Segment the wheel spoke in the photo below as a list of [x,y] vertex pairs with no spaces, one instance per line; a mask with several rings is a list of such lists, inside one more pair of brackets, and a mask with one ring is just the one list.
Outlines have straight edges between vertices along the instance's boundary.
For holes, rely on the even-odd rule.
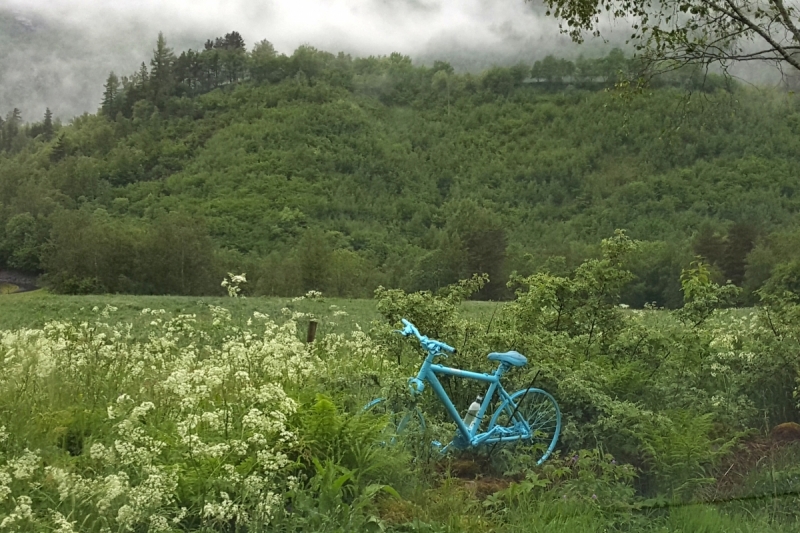
[[534,444],[536,448],[541,448],[534,453],[538,463],[543,462],[550,455],[556,444],[560,431],[560,412],[554,399],[547,393],[538,389],[530,389],[514,393],[511,398],[513,403],[506,401],[499,407],[499,411],[493,418],[493,422],[497,425],[508,429],[515,433],[519,434],[520,426],[523,422],[529,427],[530,435],[526,440]]

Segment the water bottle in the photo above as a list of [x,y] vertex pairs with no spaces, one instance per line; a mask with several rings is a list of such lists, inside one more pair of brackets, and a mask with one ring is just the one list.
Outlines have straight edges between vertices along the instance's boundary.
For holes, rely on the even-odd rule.
[[470,405],[466,414],[464,418],[464,422],[466,426],[471,430],[473,425],[477,419],[477,415],[480,409],[483,397],[479,395],[474,402]]

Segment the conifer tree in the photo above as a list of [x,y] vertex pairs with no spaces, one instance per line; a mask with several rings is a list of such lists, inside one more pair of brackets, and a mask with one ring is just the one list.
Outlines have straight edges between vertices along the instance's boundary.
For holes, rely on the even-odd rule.
[[174,75],[174,67],[176,59],[172,49],[168,48],[163,33],[159,33],[153,57],[150,62],[151,67],[150,78],[150,89],[154,103],[157,105],[162,105],[171,94],[175,84]]
[[136,83],[135,85],[137,89],[143,92],[145,91],[149,84],[149,76],[146,64],[142,62],[139,70],[136,76]]
[[123,106],[125,115],[129,117],[136,102],[142,99],[146,99],[149,94],[149,76],[146,64],[142,62],[138,71],[131,78],[130,82],[124,91],[124,102]]
[[104,115],[111,119],[114,119],[119,108],[119,96],[120,84],[119,80],[115,74],[111,72],[104,87],[104,94],[101,108]]
[[43,125],[42,130],[45,140],[49,141],[52,139],[54,131],[52,119],[53,115],[51,110],[47,107],[45,112]]
[[223,50],[223,61],[227,79],[228,82],[232,83],[244,77],[244,73],[246,61],[246,48],[245,43],[241,35],[238,32],[234,31],[225,35],[224,39],[222,39],[220,48]]
[[50,160],[55,163],[60,161],[67,156],[67,147],[65,137],[62,132],[55,144],[50,153]]
[[222,47],[227,50],[245,50],[246,48],[244,40],[239,32],[234,31],[225,35],[225,36],[222,42]]
[[22,122],[21,112],[18,108],[14,108],[7,116],[2,131],[3,135],[2,144],[2,148],[7,151],[11,150],[14,139],[16,138],[19,132],[19,128]]

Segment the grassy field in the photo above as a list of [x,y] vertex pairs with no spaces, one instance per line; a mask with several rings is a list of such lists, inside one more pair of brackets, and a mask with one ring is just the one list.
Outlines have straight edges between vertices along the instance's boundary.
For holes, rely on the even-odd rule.
[[[115,322],[135,323],[151,319],[143,317],[142,309],[164,309],[168,317],[183,314],[195,314],[201,322],[211,320],[210,305],[224,307],[230,310],[236,323],[244,323],[256,312],[264,313],[274,318],[280,318],[283,309],[310,314],[319,318],[318,335],[334,332],[350,332],[356,324],[366,329],[372,321],[380,318],[374,300],[362,299],[322,298],[318,300],[264,297],[253,298],[107,295],[73,296],[52,294],[43,290],[21,293],[0,295],[0,329],[16,329],[22,327],[40,327],[48,321],[68,319],[87,320],[98,314],[92,309],[110,305],[118,309],[114,314]],[[484,302],[465,302],[465,310],[471,317],[489,322],[492,314],[502,303]],[[335,311],[343,311],[348,314],[334,317]]]
[[[750,407],[784,400],[793,414],[794,376],[784,381],[775,344],[757,344],[769,331],[745,319],[753,310],[725,311],[698,334],[669,312],[629,310],[617,338],[618,350],[586,356],[586,336],[531,335],[529,323],[497,321],[490,343],[521,337],[520,347],[532,363],[505,376],[506,384],[536,382],[557,398],[564,422],[556,453],[542,468],[532,463],[525,447],[502,449],[492,456],[470,451],[442,458],[431,456],[430,439],[452,438],[454,428],[431,393],[421,399],[430,433],[386,447],[386,419],[365,417],[360,408],[371,398],[405,391],[407,376],[419,367],[419,353],[400,359],[407,350],[356,333],[307,346],[304,327],[312,317],[319,320],[318,336],[364,329],[380,318],[375,300],[126,296],[61,296],[42,291],[0,295],[0,474],[0,519],[19,520],[17,531],[107,532],[109,522],[119,531],[150,531],[151,516],[180,527],[161,531],[244,531],[231,528],[230,506],[246,510],[252,531],[263,531],[257,520],[270,521],[271,530],[328,532],[380,530],[482,533],[618,532],[799,533],[800,440],[782,442],[760,431],[762,414]],[[485,326],[504,303],[466,302],[463,315]],[[294,315],[299,331],[258,324],[240,329],[258,311],[280,322]],[[451,381],[444,384],[460,412],[474,399],[474,391]],[[468,363],[485,363],[485,343],[476,334],[462,353]],[[38,327],[52,320],[86,321],[38,332],[2,331]],[[212,324],[211,305],[230,310],[233,323]],[[165,324],[158,320],[184,314],[196,315],[199,323]],[[68,530],[62,524],[76,521],[88,526]],[[99,313],[109,304],[117,309],[107,318]],[[31,507],[31,518],[23,518],[24,504]],[[162,308],[166,315],[142,313]],[[731,399],[714,401],[733,390]]]

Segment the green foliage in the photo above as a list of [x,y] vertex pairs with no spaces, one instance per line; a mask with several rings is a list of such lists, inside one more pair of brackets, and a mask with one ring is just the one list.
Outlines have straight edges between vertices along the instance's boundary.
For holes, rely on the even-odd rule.
[[569,278],[542,273],[525,278],[512,279],[511,283],[521,286],[517,291],[517,298],[510,308],[509,317],[518,331],[527,335],[534,335],[541,332],[556,333],[565,333],[570,337],[584,337],[586,346],[585,351],[587,355],[594,346],[604,349],[611,343],[622,322],[622,311],[619,307],[619,300],[623,289],[633,278],[632,274],[624,268],[623,262],[638,246],[637,242],[632,240],[622,231],[618,231],[614,236],[601,242],[602,258],[589,260],[580,265]]
[[[798,167],[794,102],[735,86],[736,98],[712,91],[703,99],[688,99],[677,113],[673,85],[684,87],[685,80],[664,79],[647,97],[628,102],[598,89],[614,86],[619,72],[630,72],[634,65],[618,49],[603,57],[572,61],[549,57],[536,66],[497,67],[479,75],[456,73],[445,63],[417,67],[406,56],[355,58],[302,46],[289,56],[280,54],[265,40],[248,51],[240,35],[233,32],[209,41],[203,49],[172,53],[164,35],[155,41],[153,55],[131,76],[108,75],[100,114],[77,117],[66,127],[50,120],[26,126],[13,110],[2,123],[4,149],[0,159],[0,266],[47,273],[60,291],[93,291],[214,293],[216,286],[167,274],[164,284],[146,278],[154,255],[137,251],[121,262],[117,245],[96,256],[98,268],[76,270],[47,258],[77,239],[57,230],[64,213],[107,211],[110,224],[92,225],[93,241],[127,245],[161,226],[164,213],[182,212],[210,241],[194,238],[184,251],[198,254],[183,266],[200,271],[199,276],[247,270],[253,294],[298,295],[312,288],[331,295],[368,297],[378,285],[410,291],[437,290],[475,274],[488,273],[491,281],[472,297],[495,300],[511,298],[506,282],[511,272],[525,278],[538,272],[552,256],[563,256],[568,269],[600,255],[596,243],[622,226],[647,249],[630,269],[639,279],[623,293],[623,302],[638,307],[651,302],[672,308],[681,306],[676,274],[689,263],[693,246],[725,279],[747,287],[747,298],[765,282],[775,263],[790,260],[761,252],[769,235],[792,230],[797,203],[793,181]],[[28,214],[37,222],[23,228],[10,219]]]
[[303,532],[308,531],[331,532],[358,531],[385,531],[385,525],[376,511],[374,501],[382,492],[392,497],[401,497],[394,489],[386,485],[372,484],[360,490],[351,483],[355,473],[331,461],[321,462],[314,459],[315,474],[307,490],[299,490],[289,495],[291,503],[291,511],[282,518],[274,521],[273,526],[283,531],[292,531]]
[[650,474],[668,485],[659,487],[660,491],[668,498],[680,499],[690,497],[697,493],[698,488],[716,481],[710,474],[717,462],[728,454],[735,443],[735,439],[712,439],[713,423],[713,414],[709,413],[702,415],[688,411],[681,411],[668,414],[669,423],[665,425],[643,425],[645,459]]
[[396,326],[400,324],[400,318],[407,318],[430,337],[446,339],[458,331],[459,308],[461,303],[484,286],[488,280],[488,275],[477,275],[444,288],[436,295],[428,291],[424,291],[408,294],[398,289],[386,289],[380,286],[375,292],[375,298],[377,302],[377,309],[390,325]]
[[735,303],[736,299],[740,293],[741,289],[729,283],[721,286],[713,282],[708,266],[701,261],[694,261],[689,269],[684,270],[681,274],[681,285],[684,296],[684,305],[678,314],[679,318],[686,323],[689,323],[696,327],[706,320],[717,308],[731,306]]
[[312,457],[320,461],[328,461],[348,469],[353,483],[364,489],[369,484],[380,481],[395,484],[401,481],[400,477],[401,473],[397,471],[408,458],[394,451],[385,450],[378,444],[387,421],[384,417],[373,417],[345,415],[339,412],[335,404],[328,398],[318,395],[312,403],[299,411],[300,425],[306,445]]
[[[600,243],[601,256],[571,268],[553,263],[560,273],[530,276],[516,301],[496,306],[490,318],[486,303],[464,301],[486,284],[480,275],[433,293],[379,289],[374,306],[382,316],[370,336],[348,324],[342,334],[328,323],[342,321],[339,305],[314,295],[288,302],[227,298],[231,311],[211,304],[198,316],[147,309],[134,320],[127,310],[108,308],[36,328],[0,331],[0,356],[7,366],[0,383],[0,491],[3,516],[24,516],[24,504],[32,507],[24,527],[56,529],[61,520],[82,520],[87,531],[99,531],[107,524],[142,524],[155,515],[190,531],[237,531],[267,527],[282,531],[679,531],[792,531],[798,517],[795,500],[776,497],[776,491],[791,491],[797,480],[795,448],[753,436],[799,414],[792,393],[797,376],[798,302],[781,292],[755,312],[723,308],[735,291],[715,283],[709,267],[699,262],[682,276],[687,305],[682,311],[626,310],[619,305],[641,244],[620,232]],[[469,454],[438,461],[428,447],[387,447],[385,427],[391,414],[360,412],[368,399],[391,391],[419,366],[419,357],[394,360],[401,346],[386,330],[400,317],[411,317],[424,332],[459,344],[459,354],[447,361],[457,367],[488,370],[486,351],[513,347],[528,356],[529,365],[506,375],[509,390],[532,383],[553,393],[561,407],[564,425],[555,455],[539,467],[526,445],[499,447],[492,456],[475,456],[478,472],[453,476]],[[428,394],[419,403],[433,435],[452,434],[452,426]],[[478,391],[469,384],[445,384],[458,409],[467,405]],[[321,321],[317,340],[310,346],[300,340],[309,313]],[[711,509],[699,502],[733,496],[749,500]],[[48,300],[34,294],[3,296],[32,306]],[[274,323],[256,308],[293,317],[288,322]],[[152,299],[174,307],[188,304],[184,299]],[[556,320],[559,301],[567,310],[566,323]],[[129,308],[149,300],[127,298]],[[73,300],[62,299],[62,316]]]

